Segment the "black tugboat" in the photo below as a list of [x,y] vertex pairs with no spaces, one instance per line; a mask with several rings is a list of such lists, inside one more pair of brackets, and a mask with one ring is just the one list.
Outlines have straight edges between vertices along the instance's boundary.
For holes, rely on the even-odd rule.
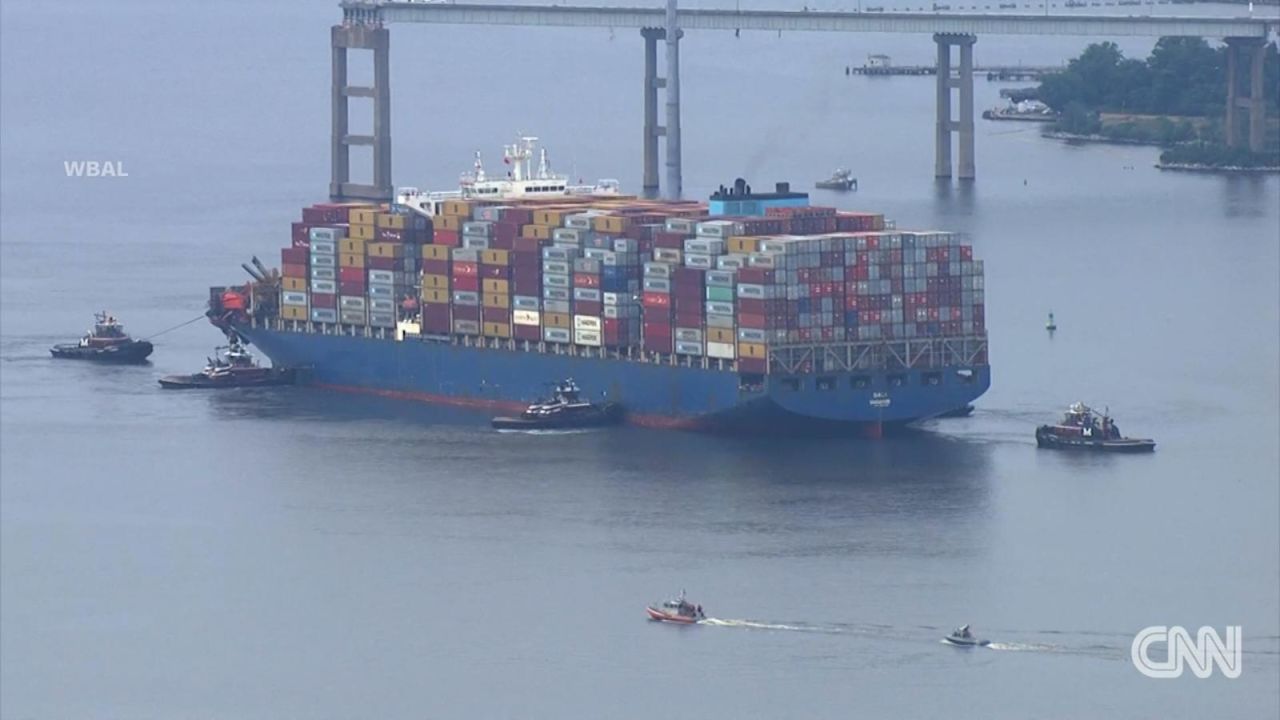
[[1156,443],[1150,439],[1127,438],[1122,436],[1118,426],[1107,413],[1097,413],[1082,403],[1077,402],[1071,405],[1059,424],[1038,426],[1035,434],[1038,447],[1056,449],[1074,449],[1115,452],[1149,452],[1154,450]]
[[153,350],[153,344],[146,340],[135,340],[125,333],[123,327],[115,317],[105,312],[95,313],[95,325],[77,344],[59,344],[49,349],[54,358],[87,360],[110,363],[144,363]]
[[531,405],[518,417],[497,417],[492,420],[492,428],[504,430],[576,429],[608,426],[616,424],[622,419],[622,407],[616,403],[608,402],[599,405],[580,399],[580,388],[570,379],[557,384],[551,400],[537,402]]
[[293,384],[296,375],[292,369],[265,368],[257,365],[252,355],[236,336],[232,336],[229,346],[216,348],[214,357],[209,359],[203,371],[194,374],[167,376],[160,379],[159,384],[166,389],[200,389],[271,386]]

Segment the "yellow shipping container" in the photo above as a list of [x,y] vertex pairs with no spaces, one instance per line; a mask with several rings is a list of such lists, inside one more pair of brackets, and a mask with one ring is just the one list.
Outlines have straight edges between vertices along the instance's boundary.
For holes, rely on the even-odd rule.
[[611,215],[596,216],[593,220],[593,227],[597,232],[611,234],[620,234],[625,232],[629,224],[629,219],[623,216]]
[[378,212],[375,208],[362,208],[358,209],[353,209],[349,211],[349,222],[351,226],[364,225],[372,227],[375,223]]
[[451,301],[450,291],[446,288],[441,288],[437,289],[424,287],[421,293],[422,300],[426,303],[438,303],[447,304]]
[[758,238],[753,236],[733,236],[728,238],[727,243],[727,248],[730,253],[745,254],[753,253],[758,251]]
[[458,200],[448,200],[443,203],[442,210],[442,215],[446,216],[467,217],[469,218],[471,213],[471,206],[469,202]]
[[339,255],[339,267],[361,268],[365,267],[365,256],[361,254],[344,253]]
[[727,343],[733,344],[736,340],[736,334],[733,329],[727,328],[712,327],[707,329],[708,333],[708,342]]
[[572,329],[572,316],[564,313],[543,313],[544,327]]
[[421,250],[422,258],[430,260],[449,260],[451,247],[444,245],[435,245],[430,244],[422,246]]
[[742,358],[765,359],[766,355],[766,345],[758,343],[754,343],[738,342],[738,355]]
[[485,337],[508,338],[511,336],[510,324],[505,323],[485,322],[483,325],[483,334]]
[[405,229],[406,216],[401,214],[391,213],[379,213],[376,218],[376,227],[390,229]]
[[363,241],[372,241],[375,237],[375,229],[373,225],[350,225],[348,233],[348,238]]
[[461,223],[466,220],[466,216],[443,215],[433,218],[433,228],[439,230],[446,230],[457,231],[461,229]]
[[482,294],[482,304],[484,307],[497,308],[508,308],[510,304],[510,299],[508,295],[504,294],[490,293],[487,292]]
[[366,240],[348,237],[340,241],[338,250],[340,254],[355,254],[364,255],[366,250]]
[[422,274],[422,287],[425,289],[438,289],[449,290],[449,277],[446,275],[432,274]]
[[562,224],[564,216],[569,213],[565,209],[545,208],[534,212],[534,220],[535,224],[553,227],[558,227]]
[[304,321],[308,320],[308,308],[301,306],[283,305],[280,309],[282,318],[286,320],[299,320]]
[[552,232],[552,227],[547,225],[533,224],[526,224],[521,227],[521,236],[526,238],[539,239],[550,239]]
[[370,257],[397,258],[403,257],[404,249],[404,245],[400,243],[380,242],[367,244],[368,252]]
[[480,255],[480,262],[485,265],[501,266],[505,266],[509,265],[509,251],[504,249],[483,249]]
[[484,279],[482,282],[482,292],[489,293],[509,295],[509,281],[505,279]]
[[290,291],[306,292],[308,288],[307,278],[285,277],[283,279],[283,290]]

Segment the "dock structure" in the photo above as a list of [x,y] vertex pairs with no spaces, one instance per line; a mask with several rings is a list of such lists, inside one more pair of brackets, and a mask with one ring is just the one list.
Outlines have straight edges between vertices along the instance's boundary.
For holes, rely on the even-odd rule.
[[[1063,71],[1066,66],[975,66],[973,70],[976,75],[985,75],[988,81],[1034,80],[1039,80],[1047,75]],[[846,67],[846,74],[866,76],[935,76],[938,69],[936,65],[907,65],[903,66],[866,64],[858,67]]]
[[[644,131],[642,147],[645,191],[659,190],[658,153],[659,137],[666,141],[665,196],[679,197],[682,190],[679,73],[679,45],[686,31],[742,31],[930,34],[937,46],[937,103],[935,176],[971,179],[976,176],[973,146],[973,47],[979,34],[1105,37],[1146,37],[1179,36],[1224,38],[1228,46],[1227,144],[1262,149],[1265,103],[1262,60],[1265,40],[1280,24],[1275,18],[951,13],[827,12],[800,10],[677,9],[673,0],[664,7],[611,7],[563,5],[516,5],[378,0],[346,0],[340,3],[344,20],[330,33],[333,50],[331,198],[388,200],[392,198],[388,24],[505,25],[639,30],[644,42]],[[347,85],[346,53],[350,50],[373,50],[374,80],[372,88]],[[350,146],[367,144],[373,147],[373,181],[369,186],[350,182]],[[349,134],[349,99],[372,98],[374,119],[371,137]],[[665,76],[658,77],[657,40],[665,41]],[[658,125],[658,90],[665,90],[665,125]],[[951,164],[951,139],[959,133],[956,168]],[[959,117],[952,117],[953,89],[959,92]],[[959,50],[953,72],[952,48]]]

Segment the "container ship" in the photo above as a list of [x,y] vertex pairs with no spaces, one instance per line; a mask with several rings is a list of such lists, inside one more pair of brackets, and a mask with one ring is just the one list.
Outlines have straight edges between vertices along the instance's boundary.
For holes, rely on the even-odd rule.
[[663,427],[776,432],[826,430],[877,435],[885,428],[958,411],[986,391],[990,381],[984,311],[983,265],[964,238],[951,232],[901,230],[879,214],[813,206],[784,182],[767,192],[754,192],[742,179],[713,193],[708,202],[651,200],[623,195],[614,180],[578,187],[550,171],[544,151],[534,163],[536,137],[505,147],[505,176],[487,178],[479,159],[454,192],[400,190],[392,204],[322,203],[303,208],[277,270],[258,265],[252,283],[211,289],[209,316],[214,324],[253,343],[278,366],[297,368],[309,384],[324,388],[510,412],[544,396],[548,385],[572,377],[588,399],[620,403],[632,423]]

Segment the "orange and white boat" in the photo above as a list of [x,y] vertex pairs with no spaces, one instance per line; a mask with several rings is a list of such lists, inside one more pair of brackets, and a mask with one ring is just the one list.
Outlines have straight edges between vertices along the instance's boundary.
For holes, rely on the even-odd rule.
[[705,619],[702,606],[687,601],[683,589],[678,597],[645,607],[649,620],[682,624],[693,624]]

